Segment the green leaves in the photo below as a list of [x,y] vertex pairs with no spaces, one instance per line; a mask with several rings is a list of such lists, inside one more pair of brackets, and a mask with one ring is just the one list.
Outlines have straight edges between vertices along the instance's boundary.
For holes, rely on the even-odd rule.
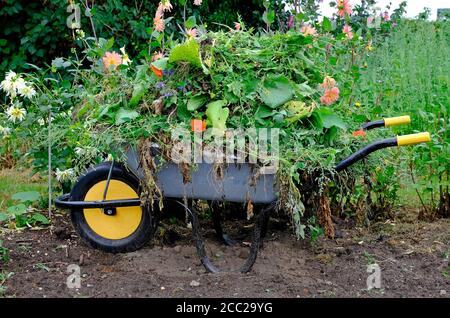
[[196,24],[196,18],[195,16],[191,16],[186,20],[185,25],[186,29],[192,29]]
[[331,32],[333,29],[332,23],[331,22],[328,18],[324,16],[323,18],[322,27],[325,32]]
[[40,213],[29,213],[34,210],[31,206],[32,203],[37,201],[40,197],[40,193],[36,191],[27,191],[13,194],[11,199],[20,203],[12,205],[7,208],[5,213],[0,212],[0,222],[3,222],[11,220],[15,220],[15,227],[22,227],[36,224],[37,223],[45,224],[49,224],[50,222],[45,216]]
[[187,62],[193,66],[200,68],[202,68],[206,75],[209,73],[206,67],[203,65],[200,53],[200,47],[198,43],[197,43],[195,39],[188,39],[185,43],[175,46],[171,51],[169,58],[169,63],[182,62]]
[[43,214],[39,213],[34,213],[31,218],[32,218],[33,223],[37,223],[36,222],[46,225],[48,225],[50,222]]
[[23,192],[15,193],[12,197],[13,200],[16,200],[22,202],[28,202],[30,203],[38,200],[40,196],[39,192],[35,191],[29,191],[27,192]]
[[65,60],[61,57],[60,57],[53,59],[51,63],[52,67],[57,68],[65,68],[71,65],[71,62],[69,61],[63,61]]
[[196,110],[200,108],[206,103],[209,98],[207,95],[201,94],[200,95],[192,96],[188,101],[187,106],[187,110],[191,111],[191,112]]
[[291,101],[285,104],[286,111],[287,109],[289,116],[289,117],[286,118],[287,122],[291,123],[295,123],[299,120],[308,116],[312,113],[316,106],[313,102],[309,107],[305,102],[299,101]]
[[169,60],[169,58],[161,58],[163,59],[159,59],[153,62],[152,61],[152,65],[156,67],[157,69],[161,70],[165,70],[167,69],[167,65]]
[[226,122],[228,118],[229,114],[229,109],[225,107],[226,108],[223,107],[227,104],[227,100],[219,100],[209,103],[207,106],[206,114],[207,118],[207,124],[218,130],[223,131],[226,129]]
[[115,122],[116,124],[120,124],[131,121],[139,116],[139,114],[137,111],[124,109],[125,108],[120,108],[116,115]]
[[284,104],[293,98],[294,94],[293,86],[289,80],[283,75],[273,75],[268,77],[262,82],[258,88],[258,92],[259,96],[264,103],[268,106],[272,108],[276,108]]
[[[147,75],[148,65],[144,64],[145,65],[138,65],[136,73],[134,80],[133,91],[132,96],[128,104],[131,107],[136,107],[140,102],[147,91],[149,87],[150,83],[152,83],[152,78]],[[161,70],[165,70],[166,69],[168,58],[163,58],[152,62],[152,65]]]
[[8,220],[9,219],[8,215],[7,215],[4,213],[0,212],[0,222],[3,222]]
[[328,108],[321,107],[314,111],[315,116],[317,120],[318,127],[321,128],[326,128],[337,127],[342,129],[346,129],[347,127],[343,120],[331,110]]
[[129,106],[132,107],[136,107],[139,103],[144,95],[146,91],[147,87],[144,82],[139,82],[134,85],[133,90],[132,96],[129,102]]
[[297,85],[296,93],[304,97],[308,97],[316,93],[316,90],[312,89],[308,84],[304,83]]
[[275,19],[275,11],[271,10],[267,10],[263,13],[263,17],[262,18],[265,23],[270,27],[270,25],[272,25]]
[[27,206],[25,204],[21,203],[19,204],[8,207],[7,212],[12,215],[17,216],[24,214],[27,210]]

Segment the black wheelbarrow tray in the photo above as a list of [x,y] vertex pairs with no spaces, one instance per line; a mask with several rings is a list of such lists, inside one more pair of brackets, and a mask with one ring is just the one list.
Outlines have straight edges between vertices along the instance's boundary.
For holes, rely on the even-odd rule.
[[[72,221],[79,235],[93,247],[114,253],[135,251],[144,245],[154,234],[157,227],[157,214],[146,200],[142,200],[143,190],[140,185],[144,175],[136,152],[130,150],[127,154],[128,161],[126,169],[123,165],[105,162],[90,169],[78,179],[70,194],[65,194],[54,200],[57,207],[70,209]],[[207,256],[201,234],[197,212],[191,203],[194,198],[216,202],[220,201],[235,202],[251,202],[261,208],[254,227],[249,255],[244,265],[240,269],[241,273],[250,271],[256,259],[261,240],[265,235],[271,211],[275,208],[278,196],[277,182],[274,174],[263,174],[254,180],[254,165],[246,163],[226,164],[220,179],[215,177],[213,164],[204,163],[198,164],[196,169],[191,172],[189,181],[185,183],[179,166],[173,163],[167,163],[155,172],[153,177],[165,200],[172,200],[186,211],[190,219],[194,242],[202,263],[208,272],[219,272],[218,268],[213,265]],[[411,145],[430,141],[430,133],[420,133],[381,140],[371,144],[356,152],[340,162],[335,168],[336,171],[341,171],[375,151],[389,147]],[[362,128],[364,130],[410,123],[409,115],[366,123]],[[234,243],[222,230],[220,212],[218,208],[212,215],[215,229],[220,240],[228,246]]]

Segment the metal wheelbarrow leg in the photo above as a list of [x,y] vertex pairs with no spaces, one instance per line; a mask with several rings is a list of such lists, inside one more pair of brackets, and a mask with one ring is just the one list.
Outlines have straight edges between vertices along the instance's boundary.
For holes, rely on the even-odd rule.
[[222,243],[227,246],[233,246],[237,243],[226,233],[224,233],[222,225],[222,217],[221,210],[219,206],[217,201],[214,201],[210,203],[210,208],[212,212],[212,218],[214,226],[214,227],[217,237],[220,241]]
[[[246,273],[250,271],[256,260],[261,243],[262,235],[267,230],[262,227],[267,227],[268,221],[270,217],[270,213],[274,210],[276,202],[273,202],[262,209],[255,223],[255,224],[252,236],[252,241],[249,255],[246,261],[239,271],[242,273]],[[217,273],[221,271],[212,263],[207,255],[201,233],[201,228],[199,223],[197,211],[193,207],[189,207],[179,201],[175,201],[185,208],[191,219],[192,225],[192,233],[197,252],[202,264],[208,272]]]

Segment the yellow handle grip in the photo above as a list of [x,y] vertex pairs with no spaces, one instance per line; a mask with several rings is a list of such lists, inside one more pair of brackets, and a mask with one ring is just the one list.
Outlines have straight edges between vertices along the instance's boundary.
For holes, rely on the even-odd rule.
[[421,143],[430,142],[431,140],[430,133],[428,132],[425,132],[421,133],[411,134],[409,135],[397,136],[397,145],[400,146],[413,145]]
[[384,118],[385,127],[397,126],[400,125],[407,124],[411,123],[411,119],[409,115],[405,115],[405,116],[394,117],[390,118]]

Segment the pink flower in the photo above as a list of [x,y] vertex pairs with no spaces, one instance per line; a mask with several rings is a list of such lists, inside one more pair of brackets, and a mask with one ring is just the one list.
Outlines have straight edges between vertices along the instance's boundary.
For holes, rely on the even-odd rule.
[[320,97],[320,102],[325,105],[330,105],[337,101],[339,98],[340,91],[339,90],[337,87],[333,87],[333,88],[325,90],[324,95]]
[[304,36],[317,36],[317,32],[315,28],[308,25],[304,25],[300,28],[300,32],[302,32]]
[[332,77],[328,76],[326,76],[323,81],[324,82],[320,85],[323,89],[328,90],[326,89],[331,89],[336,86],[336,82]]
[[343,33],[345,33],[347,38],[350,39],[354,38],[353,37],[353,34],[351,26],[350,26],[346,24],[347,25],[344,25],[343,29]]
[[237,22],[234,22],[235,30],[238,31],[241,29],[241,24]]
[[159,3],[158,10],[158,11],[162,12],[166,12],[166,11],[170,12],[173,7],[169,0],[163,0]]
[[370,15],[367,19],[367,24],[368,26],[372,25],[373,21],[374,18],[371,16]]
[[154,25],[155,30],[159,32],[163,32],[165,28],[165,24],[163,14],[163,12],[159,7],[155,15],[155,18],[153,19]]
[[383,17],[385,21],[390,21],[390,16],[388,12],[389,11],[385,11]]
[[193,28],[192,29],[188,29],[186,30],[186,34],[188,38],[196,38],[198,34],[198,33],[197,29]]
[[337,1],[338,15],[341,17],[345,17],[346,14],[351,15],[352,13],[352,6],[349,2],[349,0],[339,0]]
[[117,66],[121,65],[122,63],[122,58],[118,53],[114,52],[106,52],[102,59],[103,65],[106,71],[113,69],[113,70],[117,68]]
[[294,16],[292,15],[290,15],[288,20],[287,25],[288,29],[291,29],[294,25]]
[[199,6],[202,4],[202,0],[194,0],[194,5]]

